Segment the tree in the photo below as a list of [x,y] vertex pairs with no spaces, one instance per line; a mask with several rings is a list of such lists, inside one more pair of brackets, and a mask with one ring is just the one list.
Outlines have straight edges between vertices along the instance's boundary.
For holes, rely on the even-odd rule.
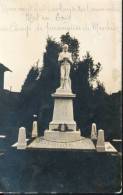
[[62,45],[65,44],[69,45],[68,46],[69,53],[70,52],[71,52],[75,62],[76,61],[77,61],[79,57],[79,44],[78,40],[74,37],[74,38],[70,36],[69,32],[68,32],[64,35],[63,35],[60,37]]
[[73,67],[71,71],[72,87],[73,93],[77,94],[76,95],[76,98],[74,102],[74,107],[75,119],[79,128],[83,131],[88,134],[90,126],[94,119],[94,96],[93,81],[97,81],[98,76],[101,69],[101,64],[99,63],[95,63],[93,59],[90,55],[88,51],[81,62],[80,60],[78,63],[73,64]]
[[36,78],[37,78],[39,74],[39,70],[37,64],[36,66],[32,66],[28,74],[26,79],[25,80],[24,84],[22,85],[21,94],[22,96],[27,97],[29,98],[31,94],[29,94],[33,92],[34,85],[35,87]]
[[35,65],[33,65],[29,71],[29,72],[26,79],[25,80],[20,93],[19,100],[18,108],[19,108],[18,116],[20,119],[21,126],[26,126],[28,134],[29,133],[31,133],[32,123],[33,118],[33,114],[37,113],[38,112],[38,108],[39,104],[38,105],[39,99],[39,95],[37,90],[36,90],[38,83],[37,78],[39,74],[39,70],[38,66],[39,60],[38,60]]
[[60,84],[59,79],[60,81],[59,74],[60,76],[59,71],[60,69],[59,68],[57,60],[58,60],[58,53],[59,53],[61,49],[60,44],[50,38],[48,38],[47,41],[46,52],[44,53],[43,60],[43,67],[41,77],[42,81],[44,86],[47,87],[48,94],[49,93],[54,92],[56,89]]

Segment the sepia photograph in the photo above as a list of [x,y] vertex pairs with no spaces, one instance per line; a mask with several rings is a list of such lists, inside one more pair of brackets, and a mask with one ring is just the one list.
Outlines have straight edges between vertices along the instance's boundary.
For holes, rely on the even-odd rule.
[[122,194],[122,88],[122,72],[121,68],[122,60],[122,37],[121,35],[122,23],[121,17],[122,13],[122,0],[116,0],[44,0],[0,0],[0,194],[58,194],[113,193]]

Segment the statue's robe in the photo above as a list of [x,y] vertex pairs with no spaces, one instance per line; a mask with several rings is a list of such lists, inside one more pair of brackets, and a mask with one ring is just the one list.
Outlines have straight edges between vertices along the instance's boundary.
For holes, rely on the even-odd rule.
[[63,89],[67,88],[65,89],[69,89],[71,88],[70,77],[69,78],[70,70],[70,65],[73,63],[71,53],[67,52],[64,52],[64,51],[60,53],[58,59],[59,64],[60,62],[61,68],[61,72],[60,70],[61,76],[61,88]]

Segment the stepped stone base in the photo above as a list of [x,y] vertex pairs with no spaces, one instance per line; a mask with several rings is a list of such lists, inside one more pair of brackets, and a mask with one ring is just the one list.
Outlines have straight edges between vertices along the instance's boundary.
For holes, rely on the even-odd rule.
[[44,139],[48,141],[63,142],[69,142],[81,140],[81,135],[80,131],[63,131],[65,132],[59,131],[55,131],[45,130],[44,135]]
[[95,147],[92,141],[90,141],[92,140],[84,137],[80,137],[82,138],[78,141],[64,142],[62,142],[48,141],[43,138],[45,137],[37,137],[39,138],[35,138],[28,146],[27,149],[49,149],[53,150],[51,149],[60,150],[78,150],[91,151],[95,151]]

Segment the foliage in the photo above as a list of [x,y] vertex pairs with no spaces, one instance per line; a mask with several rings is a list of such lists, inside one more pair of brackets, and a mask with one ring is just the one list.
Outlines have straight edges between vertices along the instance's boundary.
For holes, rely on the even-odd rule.
[[36,82],[36,78],[38,77],[39,71],[38,66],[32,66],[30,70],[24,83],[21,90],[21,95],[22,95],[29,98],[32,93]]
[[78,56],[79,48],[79,43],[77,39],[70,36],[69,32],[65,33],[67,34],[61,36],[61,43],[63,44],[67,44],[69,47],[69,52],[71,52],[71,53],[76,55],[77,56]]

